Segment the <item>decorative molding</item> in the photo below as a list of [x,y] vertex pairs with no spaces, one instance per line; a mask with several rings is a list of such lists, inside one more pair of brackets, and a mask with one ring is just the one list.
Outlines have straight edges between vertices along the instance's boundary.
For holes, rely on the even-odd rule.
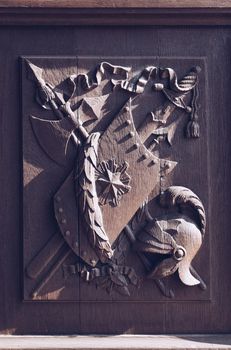
[[141,1],[137,0],[133,1],[129,0],[119,0],[115,3],[114,1],[110,0],[103,1],[91,0],[80,0],[76,1],[72,0],[60,0],[58,3],[54,0],[40,0],[35,3],[28,0],[1,0],[0,7],[5,7],[16,8],[20,7],[33,8],[169,8],[216,8],[214,9],[223,8],[231,8],[229,0],[218,1],[216,0],[180,0],[176,2],[173,0],[161,0],[163,1],[155,0],[143,0]]
[[[144,25],[183,26],[187,25],[196,26],[207,26],[214,25],[225,26],[231,24],[231,7],[226,0],[223,7],[215,6],[209,6],[201,7],[192,3],[190,7],[184,7],[183,3],[181,8],[171,7],[165,8],[162,4],[158,7],[134,7],[133,1],[130,5],[134,8],[125,7],[123,8],[113,7],[95,7],[83,8],[65,7],[61,8],[40,6],[41,7],[33,7],[19,6],[15,1],[15,7],[12,6],[0,7],[0,26],[9,25],[17,25],[21,26],[36,25],[47,25],[51,26],[60,25],[68,26],[107,25],[113,25],[117,26],[122,25],[128,26],[133,25]],[[219,5],[224,3],[219,1]],[[7,1],[8,5],[12,3]]]

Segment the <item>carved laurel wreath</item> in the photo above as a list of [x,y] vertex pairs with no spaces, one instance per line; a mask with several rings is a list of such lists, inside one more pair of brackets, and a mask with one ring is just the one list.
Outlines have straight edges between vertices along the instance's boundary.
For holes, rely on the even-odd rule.
[[76,184],[76,190],[77,200],[80,206],[86,226],[86,229],[90,243],[96,248],[101,260],[102,261],[106,261],[111,258],[113,253],[109,241],[107,234],[104,229],[102,213],[99,204],[96,188],[95,174],[98,162],[97,160],[98,152],[98,144],[100,133],[92,133],[86,141],[80,152],[78,161],[76,167],[76,174],[75,178]]

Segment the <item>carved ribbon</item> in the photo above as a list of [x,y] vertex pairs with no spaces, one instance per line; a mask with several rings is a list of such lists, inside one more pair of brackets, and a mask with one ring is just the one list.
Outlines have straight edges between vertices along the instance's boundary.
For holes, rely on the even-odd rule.
[[139,77],[134,77],[134,78],[128,81],[122,81],[121,84],[120,83],[122,89],[139,94],[142,93],[143,93],[145,87],[150,77],[155,78],[157,73],[157,67],[151,66],[149,66],[142,70],[142,72],[137,76]]
[[[199,132],[198,116],[196,112],[197,106],[196,102],[198,94],[197,87],[199,79],[198,75],[200,71],[200,67],[195,67],[179,81],[178,80],[176,72],[171,68],[160,70],[160,74],[161,78],[168,78],[169,82],[169,88],[164,87],[161,83],[154,84],[155,89],[162,91],[168,100],[177,107],[185,110],[190,115],[190,119],[186,129],[186,136],[189,137],[195,138],[199,137],[200,131]],[[82,86],[84,90],[88,90],[97,87],[101,82],[106,72],[112,75],[111,83],[115,86],[120,86],[122,89],[132,93],[141,94],[144,90],[147,83],[150,78],[155,79],[158,71],[158,68],[154,66],[149,66],[143,69],[139,75],[128,80],[128,73],[131,69],[130,67],[116,66],[112,65],[107,62],[102,62],[97,68],[95,75],[93,77],[89,74],[91,73],[78,75],[77,79],[81,78],[82,82]],[[191,90],[193,94],[192,99],[192,106],[188,106],[185,101],[185,97]],[[156,111],[151,112],[151,114],[155,120]],[[165,107],[167,109],[167,103]]]
[[157,67],[151,66],[144,68],[139,75],[129,80],[128,78],[128,74],[131,70],[131,67],[115,66],[107,62],[102,62],[97,68],[95,73],[92,77],[91,71],[87,74],[81,74],[75,77],[78,79],[81,79],[82,88],[85,90],[89,90],[98,86],[99,86],[105,74],[108,73],[113,76],[111,79],[111,81],[114,86],[119,85],[123,89],[127,91],[137,93],[139,94],[143,92],[146,85],[150,77],[155,78],[157,71]]
[[[199,128],[197,111],[198,107],[197,104],[198,92],[199,74],[201,70],[200,66],[196,66],[178,83],[177,77],[175,71],[170,68],[164,69],[163,74],[167,74],[169,77],[170,87],[173,91],[173,95],[168,92],[165,88],[163,92],[165,95],[172,103],[181,108],[185,109],[185,111],[189,113],[190,118],[188,123],[186,127],[186,136],[189,138],[198,138],[200,135],[200,128]],[[192,91],[191,107],[185,105],[183,98],[177,98],[174,96],[174,92],[187,94]]]
[[196,85],[197,84],[198,74],[201,70],[200,67],[195,67],[182,79],[178,82],[178,79],[176,73],[172,68],[168,68],[161,70],[161,77],[163,78],[168,77],[169,81],[170,89],[176,92],[182,93],[186,93],[193,89]]
[[110,293],[114,289],[121,294],[124,295],[131,296],[128,288],[128,284],[130,283],[135,286],[137,286],[139,282],[138,277],[134,269],[128,266],[121,266],[113,264],[108,264],[102,265],[98,267],[92,268],[81,262],[73,265],[63,265],[63,270],[65,278],[69,276],[79,274],[81,278],[83,278],[86,282],[95,281],[99,285],[104,288]]
[[[83,89],[85,90],[89,90],[98,86],[99,86],[106,72],[114,76],[112,81],[121,80],[121,75],[125,81],[128,77],[128,73],[131,69],[131,67],[116,66],[111,64],[107,62],[102,62],[97,66],[95,74],[92,77],[92,71],[87,74],[80,74],[76,76],[76,78],[81,80],[81,84]],[[117,80],[116,78],[117,75]]]
[[[155,90],[162,92],[171,103],[166,103],[163,108],[163,111],[170,109],[172,111],[174,106],[185,110],[189,115],[189,121],[186,128],[186,136],[189,138],[196,138],[200,136],[200,132],[199,128],[197,111],[198,85],[199,79],[198,75],[202,69],[198,66],[191,69],[189,73],[187,74],[179,81],[178,80],[176,73],[173,69],[167,68],[162,70],[160,75],[162,79],[168,78],[170,88],[166,88],[163,84],[154,84]],[[153,120],[158,119],[157,116],[162,108],[158,108],[151,113]],[[192,92],[191,106],[186,104],[186,99],[189,92]],[[173,108],[171,104],[174,104]],[[167,115],[169,112],[167,110]]]
[[[98,65],[94,74],[90,73],[86,74],[71,75],[65,81],[65,91],[51,85],[43,80],[43,70],[27,60],[29,68],[28,74],[30,79],[35,80],[37,85],[36,96],[37,101],[43,108],[52,110],[58,119],[54,125],[60,124],[59,130],[63,129],[61,124],[70,122],[71,127],[69,127],[72,138],[77,145],[80,141],[78,137],[75,133],[76,125],[85,136],[88,136],[81,124],[89,120],[99,119],[101,113],[102,107],[109,96],[107,95],[97,97],[85,97],[79,101],[73,111],[69,101],[75,93],[79,79],[84,90],[88,90],[96,87],[100,85],[105,75],[111,75],[111,82],[114,87],[117,86],[131,93],[142,94],[150,78],[155,79],[159,68],[153,66],[149,66],[143,69],[141,73],[130,79],[128,77],[131,67],[117,66],[113,65],[107,62],[103,62]],[[169,68],[160,71],[161,78],[168,78],[170,89],[166,88],[163,84],[153,84],[157,91],[162,91],[168,100],[163,107],[150,112],[154,120],[163,120],[163,124],[166,118],[172,112],[175,107],[181,108],[190,114],[190,119],[186,129],[186,135],[189,137],[199,137],[199,132],[198,115],[196,114],[198,90],[197,90],[199,67],[195,67],[182,79],[178,81],[177,76],[174,70]],[[62,151],[59,157],[54,151],[50,157],[57,162],[63,164],[65,157],[68,143],[71,138],[68,134],[63,138],[63,133]],[[192,103],[192,107],[186,106],[185,97],[191,90],[193,92]],[[46,129],[52,129],[53,125],[49,120],[43,120],[43,126],[47,125]],[[39,135],[38,140],[42,140],[45,136]],[[34,130],[37,133],[38,126],[36,124]],[[41,121],[36,120],[37,124]],[[31,121],[35,124],[34,120]]]

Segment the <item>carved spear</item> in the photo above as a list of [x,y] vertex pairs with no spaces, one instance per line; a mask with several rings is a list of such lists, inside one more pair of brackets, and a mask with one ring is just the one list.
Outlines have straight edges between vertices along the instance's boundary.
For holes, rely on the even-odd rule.
[[[73,95],[75,91],[75,82],[70,77],[70,81],[72,85],[72,90],[68,100],[65,101],[63,93],[45,81],[43,77],[43,70],[30,62],[26,61],[29,67],[29,77],[36,82],[37,89],[36,94],[36,100],[43,108],[52,110],[54,114],[58,119],[56,120],[51,120],[41,119],[31,115],[31,119],[33,130],[40,145],[49,157],[57,163],[63,165],[66,160],[67,147],[70,139],[72,138],[75,144],[78,145],[81,138],[85,139],[89,136],[85,128],[83,127],[79,111],[73,111],[69,100]],[[75,133],[77,129],[80,137],[77,137]],[[92,120],[92,117],[88,118]]]

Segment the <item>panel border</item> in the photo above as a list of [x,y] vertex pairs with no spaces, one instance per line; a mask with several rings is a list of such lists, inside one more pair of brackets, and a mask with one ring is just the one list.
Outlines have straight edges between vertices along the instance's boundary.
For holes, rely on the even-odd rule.
[[47,1],[47,0],[32,2],[28,0],[18,0],[10,1],[4,0],[0,2],[0,26],[11,25],[29,26],[30,25],[46,25],[53,26],[57,25],[68,26],[100,25],[98,26],[113,25],[127,26],[134,25],[189,26],[224,26],[231,25],[231,4],[229,0],[221,1],[212,0],[203,2],[198,0],[194,3],[190,0],[185,3],[181,0],[174,5],[174,1],[168,0],[161,2],[157,0],[152,1],[144,0],[140,1],[120,0],[116,5],[110,0],[102,2],[91,0],[86,1],[86,3],[82,0],[77,2],[72,0],[68,1],[63,0],[57,3],[55,0]]

